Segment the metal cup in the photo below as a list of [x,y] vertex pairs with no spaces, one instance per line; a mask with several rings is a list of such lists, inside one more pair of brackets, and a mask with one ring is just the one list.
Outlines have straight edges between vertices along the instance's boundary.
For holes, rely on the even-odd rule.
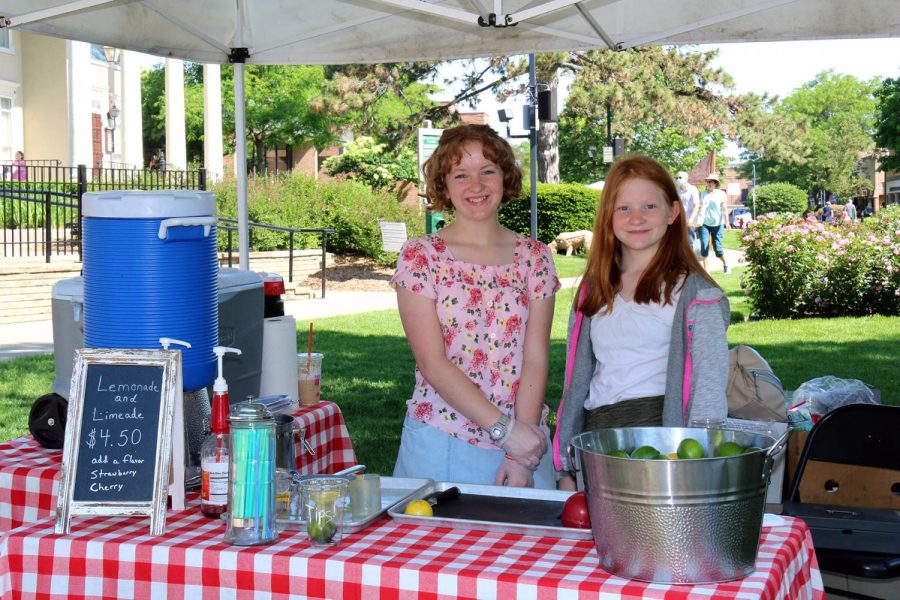
[[297,469],[296,461],[295,442],[294,438],[296,426],[296,422],[293,416],[282,414],[275,414],[273,417],[275,421],[275,465],[276,469],[282,469],[289,472],[293,470]]

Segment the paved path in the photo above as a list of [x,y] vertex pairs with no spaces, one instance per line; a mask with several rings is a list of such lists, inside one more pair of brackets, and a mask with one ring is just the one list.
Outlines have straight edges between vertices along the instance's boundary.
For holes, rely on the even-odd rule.
[[[285,313],[292,315],[299,321],[396,308],[396,294],[392,291],[374,292],[326,291],[326,298],[290,300],[285,303]],[[0,360],[36,354],[53,353],[53,337],[52,322],[48,320],[30,323],[8,324],[0,324]],[[730,267],[743,266],[743,253],[739,251],[726,250],[726,259]],[[708,261],[710,272],[721,272],[722,265],[720,260],[711,255]],[[563,286],[574,286],[577,278],[563,279]]]

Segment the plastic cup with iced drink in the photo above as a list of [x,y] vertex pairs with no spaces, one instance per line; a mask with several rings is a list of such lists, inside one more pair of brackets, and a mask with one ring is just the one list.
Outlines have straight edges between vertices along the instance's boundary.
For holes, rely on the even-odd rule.
[[298,353],[297,357],[299,402],[301,406],[314,406],[318,404],[320,397],[320,391],[321,371],[323,354],[319,353]]

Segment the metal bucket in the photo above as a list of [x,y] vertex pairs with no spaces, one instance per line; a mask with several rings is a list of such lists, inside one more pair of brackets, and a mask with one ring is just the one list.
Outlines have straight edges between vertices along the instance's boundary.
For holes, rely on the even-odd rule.
[[[601,568],[620,577],[662,583],[712,583],[742,578],[753,572],[759,542],[767,486],[777,445],[772,437],[748,432],[714,429],[644,427],[595,430],[580,434],[572,440],[573,464],[582,472],[592,528]],[[639,446],[652,445],[665,455],[674,452],[684,438],[694,438],[703,445],[707,456],[723,441],[734,441],[746,447],[754,446],[763,449],[736,456],[687,460],[643,460],[606,456],[614,450],[632,451]]]

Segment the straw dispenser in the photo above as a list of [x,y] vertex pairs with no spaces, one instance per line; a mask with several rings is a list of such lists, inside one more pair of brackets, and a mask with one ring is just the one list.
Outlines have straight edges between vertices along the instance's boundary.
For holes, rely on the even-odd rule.
[[230,427],[229,506],[227,526],[224,541],[232,545],[246,546],[270,543],[279,538],[275,525],[275,420],[262,404],[247,402],[233,405],[228,420]]

